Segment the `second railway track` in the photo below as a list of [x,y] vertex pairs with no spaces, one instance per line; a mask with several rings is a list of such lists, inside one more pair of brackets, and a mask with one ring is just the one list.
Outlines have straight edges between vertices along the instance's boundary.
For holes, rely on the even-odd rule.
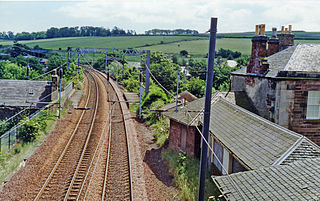
[[[87,98],[87,103],[85,107],[90,108],[90,110],[84,110],[75,128],[74,132],[53,168],[50,174],[46,179],[41,189],[37,194],[35,200],[132,200],[130,168],[127,139],[122,109],[116,91],[110,83],[107,83],[105,77],[99,72],[87,69],[87,77],[92,86]],[[108,95],[98,96],[104,89],[104,95],[108,90]],[[106,101],[111,99],[113,102]]]

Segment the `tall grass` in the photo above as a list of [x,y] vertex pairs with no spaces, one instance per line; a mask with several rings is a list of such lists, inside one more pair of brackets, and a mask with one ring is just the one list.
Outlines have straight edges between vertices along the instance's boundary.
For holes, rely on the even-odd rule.
[[[199,160],[193,157],[186,156],[180,153],[179,154],[172,152],[169,150],[162,150],[162,157],[167,161],[169,165],[169,169],[170,173],[174,176],[174,183],[178,186],[179,190],[179,200],[184,200],[193,201],[197,200],[199,178]],[[224,200],[221,198],[219,198],[220,193],[213,182],[210,176],[209,172],[207,172],[206,184],[205,195],[205,199],[208,201],[209,197],[214,200]]]

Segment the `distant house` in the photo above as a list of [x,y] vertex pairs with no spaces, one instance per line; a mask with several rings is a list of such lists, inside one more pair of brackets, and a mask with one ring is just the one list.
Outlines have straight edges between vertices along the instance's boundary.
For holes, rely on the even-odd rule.
[[244,200],[319,200],[320,196],[320,158],[316,158],[314,159],[309,159],[296,161],[287,165],[275,166],[249,171],[234,174],[230,175],[230,178],[227,176],[212,177],[218,188],[226,200],[235,200],[239,201]]
[[[219,92],[213,95],[212,101],[210,123],[210,134],[209,143],[216,156],[215,158],[212,152],[208,155],[209,164],[213,164],[212,169],[212,173],[216,175],[227,174],[239,172],[288,163],[305,158],[311,158],[320,157],[320,147],[305,137],[269,121],[232,103],[234,99],[233,93],[227,94]],[[163,114],[170,119],[169,148],[175,151],[180,151],[193,156],[199,157],[200,155],[202,124],[204,101],[203,97],[178,108],[178,113],[173,107]]]
[[[232,90],[235,94],[237,104],[257,114],[278,124],[303,135],[320,145],[320,44],[300,44],[294,45],[294,36],[291,32],[291,25],[288,30],[277,34],[275,28],[271,39],[264,35],[264,26],[256,27],[256,34],[252,39],[252,50],[250,62],[246,67],[232,73]],[[268,49],[266,48],[268,43]]]

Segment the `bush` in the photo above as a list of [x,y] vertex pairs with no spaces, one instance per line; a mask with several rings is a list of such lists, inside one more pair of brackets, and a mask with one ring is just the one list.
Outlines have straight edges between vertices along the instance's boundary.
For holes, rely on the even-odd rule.
[[[168,150],[162,150],[162,157],[168,162],[169,166],[169,171],[173,174],[175,183],[178,187],[180,189],[179,194],[179,200],[197,200],[198,187],[199,179],[199,160],[192,157],[186,156],[180,153],[179,154],[172,152]],[[207,172],[205,195],[207,199],[210,197],[217,197],[220,201],[219,197],[220,193],[214,184],[210,176],[209,172]]]
[[16,144],[14,148],[14,154],[17,154],[21,152],[22,146],[20,144]]
[[188,51],[184,50],[181,50],[180,53],[181,56],[187,56],[188,55]]

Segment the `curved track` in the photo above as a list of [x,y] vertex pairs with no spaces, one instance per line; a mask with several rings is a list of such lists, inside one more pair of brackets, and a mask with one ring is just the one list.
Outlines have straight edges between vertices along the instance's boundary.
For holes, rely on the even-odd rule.
[[[127,137],[121,105],[118,101],[119,96],[114,86],[106,82],[105,76],[99,72],[90,69],[86,69],[86,75],[92,86],[88,95],[85,107],[91,109],[83,111],[79,120],[66,146],[34,200],[132,200],[132,189],[128,145]],[[98,96],[101,90],[107,90],[108,94],[108,99],[114,101],[109,103],[109,115],[106,114],[99,105],[107,101]]]

